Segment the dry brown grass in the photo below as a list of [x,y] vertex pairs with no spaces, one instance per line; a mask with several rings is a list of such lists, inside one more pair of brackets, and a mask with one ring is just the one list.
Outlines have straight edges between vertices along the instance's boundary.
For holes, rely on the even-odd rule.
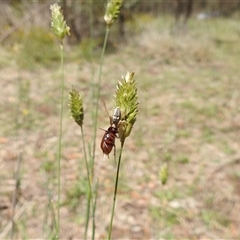
[[[118,78],[128,70],[135,72],[139,90],[140,111],[132,135],[126,142],[122,165],[118,200],[112,236],[116,239],[185,238],[205,239],[232,238],[240,238],[240,194],[239,190],[240,174],[239,162],[233,162],[216,171],[222,165],[240,157],[239,143],[240,123],[240,98],[239,65],[240,60],[239,27],[238,20],[217,19],[204,22],[192,20],[186,33],[172,35],[170,29],[161,23],[167,19],[161,18],[145,23],[141,23],[142,29],[137,35],[127,39],[127,43],[119,45],[118,51],[106,57],[104,64],[101,94],[109,108]],[[52,220],[52,215],[49,205],[49,190],[52,198],[56,201],[55,168],[57,145],[59,94],[59,72],[53,69],[39,68],[30,71],[19,69],[17,64],[1,68],[0,122],[1,126],[0,135],[0,216],[0,239],[8,236],[5,232],[11,219],[11,199],[14,188],[14,173],[18,154],[22,153],[23,159],[20,174],[20,189],[15,214],[20,214],[16,220],[16,238],[48,238]],[[85,201],[77,186],[84,188],[84,177],[86,173],[83,160],[83,153],[80,141],[80,130],[70,118],[65,101],[65,112],[63,126],[62,195],[63,205],[61,209],[61,238],[82,238],[84,229]],[[101,149],[97,148],[96,174],[99,179],[99,188],[98,205],[96,216],[96,239],[106,237],[106,229],[109,222],[116,167],[112,158],[103,163]],[[79,63],[71,62],[66,65],[66,93],[73,85],[83,92],[86,115],[84,123],[88,143],[91,143],[91,117],[87,104],[91,102],[90,85],[91,66],[87,61]],[[29,107],[18,98],[18,84],[27,79],[30,83],[29,99],[32,101]],[[166,161],[169,168],[169,178],[165,187],[161,184],[159,176],[160,167]],[[99,116],[99,127],[106,128],[109,123],[103,108]],[[103,133],[99,129],[97,143],[98,147]],[[76,198],[68,194],[70,190],[79,194]],[[82,171],[78,173],[78,166],[82,160]],[[72,209],[74,199],[78,204]],[[14,120],[19,123],[17,130]],[[20,125],[29,120],[29,124]]]

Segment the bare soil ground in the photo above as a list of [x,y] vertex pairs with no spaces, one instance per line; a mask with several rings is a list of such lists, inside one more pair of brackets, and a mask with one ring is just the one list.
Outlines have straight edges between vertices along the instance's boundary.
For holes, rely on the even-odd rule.
[[[127,139],[123,157],[112,239],[240,239],[240,150],[239,146],[240,126],[240,43],[240,29],[239,20],[229,19],[218,19],[203,21],[192,20],[186,31],[173,34],[164,23],[165,19],[159,19],[139,26],[141,30],[135,37],[128,34],[127,41],[119,44],[117,51],[107,55],[104,62],[101,95],[110,110],[112,106],[112,98],[117,82],[126,71],[134,72],[138,83],[139,105],[139,114],[131,136]],[[15,239],[49,238],[53,222],[52,203],[57,201],[56,172],[60,107],[60,69],[39,67],[32,70],[20,69],[13,60],[9,65],[1,67],[0,122],[0,239],[10,238],[10,231],[12,212],[12,197],[16,184],[14,175],[19,161],[21,162],[19,173],[19,189],[14,216],[16,224],[15,229]],[[86,202],[84,196],[86,170],[84,164],[80,130],[70,117],[68,109],[68,92],[73,85],[83,94],[85,110],[84,128],[87,144],[91,144],[92,131],[90,79],[93,66],[95,79],[98,75],[98,63],[91,64],[83,59],[77,62],[69,62],[65,64],[65,108],[63,124],[63,150],[61,180],[61,239],[83,239]],[[109,160],[103,162],[101,149],[99,147],[103,133],[100,129],[97,133],[97,141],[95,173],[99,182],[96,218],[96,239],[106,238],[112,203],[116,165],[111,154]],[[99,105],[98,127],[107,128],[109,121],[103,108]],[[168,166],[169,176],[166,186],[161,183],[160,169],[165,162]]]

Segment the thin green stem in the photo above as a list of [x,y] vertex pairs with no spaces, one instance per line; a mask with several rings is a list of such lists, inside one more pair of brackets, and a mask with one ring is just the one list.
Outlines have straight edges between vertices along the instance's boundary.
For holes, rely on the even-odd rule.
[[91,197],[92,199],[91,194],[91,189],[88,189],[87,194],[87,206],[86,215],[85,224],[84,239],[85,240],[87,239],[87,235],[89,223],[90,216],[91,202]]
[[61,172],[61,164],[62,146],[62,131],[63,113],[64,94],[64,80],[63,61],[63,46],[62,41],[60,45],[61,53],[61,109],[60,118],[59,137],[58,156],[58,166],[57,170],[58,180],[58,198],[57,207],[58,205],[57,214],[57,227],[56,231],[57,233],[56,239],[59,239],[60,218],[60,200],[61,184],[60,180]]
[[17,196],[19,192],[20,176],[20,171],[22,159],[22,153],[21,151],[18,155],[17,161],[17,165],[15,173],[15,188],[13,193],[12,202],[12,211],[11,224],[12,222],[11,229],[11,235],[10,233],[11,239],[14,239],[15,222],[14,220],[16,204],[17,202]]
[[[83,145],[85,162],[87,171],[88,184],[87,195],[86,193],[87,203],[86,216],[85,225],[84,238],[85,240],[87,239],[87,235],[89,224],[91,208],[92,207],[93,209],[92,196],[93,198],[92,185],[93,174],[92,176],[93,171],[92,160],[90,151],[89,150],[90,161],[88,164],[84,136],[83,129],[81,125],[82,138],[82,141]],[[90,53],[91,71],[91,82],[93,83],[94,68],[93,67],[93,43],[92,45],[93,37],[93,18],[92,5],[92,1],[88,1],[88,9],[89,19],[90,39],[91,39],[90,44]],[[92,99],[94,99],[94,89],[92,86]]]
[[[81,126],[82,137],[84,152],[86,166],[87,170],[88,182],[87,203],[86,221],[85,226],[84,239],[87,239],[87,234],[89,222],[90,216],[90,210],[92,205],[92,240],[96,239],[95,238],[95,215],[97,200],[97,195],[98,183],[96,184],[94,192],[93,193],[92,186],[92,181],[89,168],[89,165],[87,161],[87,157],[85,144],[84,137],[83,129]],[[93,165],[92,167],[94,167]]]
[[[90,53],[91,71],[91,99],[95,99],[95,92],[94,75],[93,58],[93,39],[94,41],[93,34],[93,6],[92,1],[88,1],[89,6],[88,10],[89,18],[89,23],[90,37],[91,41],[90,48]],[[93,158],[89,145],[89,151],[90,161],[89,168],[91,171],[91,176],[93,180],[93,174],[94,172],[92,162],[93,164]],[[94,125],[95,127],[96,121],[95,114],[96,110],[94,109],[92,112],[92,116],[94,120],[93,126]],[[94,136],[96,136],[95,134]]]
[[[93,6],[92,1],[88,1],[89,6],[88,10],[89,18],[89,25],[90,37],[91,41],[90,48],[90,62],[93,63],[93,40],[94,40],[93,35]],[[93,78],[93,64],[92,65],[92,80]]]
[[[50,183],[49,178],[45,170],[44,169],[40,169],[40,171],[42,178],[44,181],[44,189],[46,189],[47,195],[47,203],[45,207],[44,208],[43,214],[44,214],[43,218],[42,233],[42,239],[46,239],[49,234],[49,230],[50,228],[48,225],[48,220],[50,215],[49,214],[49,210],[52,210],[51,206],[52,202],[52,191],[49,186]],[[56,216],[53,210],[52,213],[51,211],[53,220]],[[55,231],[56,230],[56,226],[55,228],[54,225],[50,227],[52,232],[52,228],[53,226]],[[48,239],[52,239],[50,238],[48,237]]]
[[92,240],[96,239],[95,238],[95,215],[97,202],[98,192],[98,180],[97,180],[94,190],[94,196],[93,200],[95,201],[92,201],[92,209],[93,213],[92,220]]
[[[94,166],[95,154],[96,145],[96,141],[97,123],[98,109],[98,105],[100,93],[100,89],[102,73],[102,69],[104,56],[106,48],[106,46],[109,34],[109,27],[107,27],[105,35],[103,47],[101,55],[100,64],[99,76],[97,85],[96,96],[96,105],[94,119],[94,124],[93,141],[93,145],[92,160],[92,164],[90,165]],[[92,166],[92,176],[94,176],[94,169]]]
[[84,156],[86,166],[88,179],[89,188],[91,185],[91,178],[90,174],[89,165],[87,159],[87,155],[86,151],[85,140],[84,135],[83,128],[81,125],[82,144],[83,144]]
[[[109,27],[107,27],[106,30],[103,46],[101,54],[100,63],[99,75],[97,84],[96,89],[96,100],[95,104],[96,108],[95,107],[95,112],[93,115],[94,122],[93,125],[93,144],[91,160],[90,165],[92,180],[94,179],[94,168],[96,144],[97,123],[98,109],[98,105],[100,93],[101,80],[102,76],[102,69],[104,56],[106,48],[106,46],[109,34]],[[92,198],[92,239],[96,238],[95,237],[95,216],[97,200],[97,188],[98,190],[97,184],[94,189],[94,203]],[[94,85],[93,96],[94,94],[93,100],[95,96],[95,87]],[[93,197],[93,195],[90,196]]]
[[[58,228],[57,224],[58,224],[55,217],[56,215],[54,210],[53,201],[51,200],[50,202],[51,212],[52,210],[53,222],[56,230],[58,230]],[[53,233],[50,234],[54,236],[52,237],[48,238],[50,239],[56,239],[57,240],[58,239],[58,235],[59,235],[57,231],[55,234],[51,234]]]
[[87,204],[86,219],[85,226],[84,239],[87,239],[87,233],[89,224],[90,214],[90,209],[92,196],[91,183],[91,178],[90,174],[89,165],[87,159],[86,148],[85,144],[85,140],[84,136],[83,127],[81,126],[82,143],[83,144],[84,156],[87,172],[88,183],[87,200]]
[[115,211],[115,207],[117,195],[118,184],[120,168],[122,154],[124,143],[125,142],[121,142],[121,146],[119,156],[117,168],[116,178],[115,181],[115,187],[114,192],[113,203],[112,207],[110,223],[108,235],[108,240],[112,239],[111,238],[112,229],[114,213]]

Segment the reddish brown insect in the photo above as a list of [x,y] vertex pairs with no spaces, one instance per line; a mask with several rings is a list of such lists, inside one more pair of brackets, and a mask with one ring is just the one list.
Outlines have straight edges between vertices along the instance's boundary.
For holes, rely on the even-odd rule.
[[102,139],[101,144],[101,148],[104,154],[108,156],[112,150],[113,146],[114,148],[114,156],[116,155],[115,142],[115,138],[117,137],[118,129],[118,124],[121,118],[121,112],[119,108],[115,108],[113,113],[113,117],[110,117],[110,122],[111,126],[106,130],[104,130],[105,132]]

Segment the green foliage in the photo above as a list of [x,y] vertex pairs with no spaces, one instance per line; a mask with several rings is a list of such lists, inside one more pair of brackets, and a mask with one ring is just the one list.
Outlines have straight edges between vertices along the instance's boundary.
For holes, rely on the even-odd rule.
[[210,128],[206,126],[205,125],[202,129],[202,138],[204,142],[208,142],[209,143],[214,142],[212,141],[216,138],[215,137],[214,129]]
[[206,225],[210,228],[219,227],[219,225],[221,225],[225,227],[229,226],[230,222],[230,221],[227,216],[220,213],[218,212],[220,211],[215,211],[211,209],[203,209],[201,212],[201,216]]
[[31,103],[30,94],[31,82],[27,79],[23,79],[25,80],[19,80],[18,83],[18,97],[19,103],[18,101],[16,120],[17,125],[17,129],[21,128],[30,129],[32,126],[32,116],[30,107]]
[[18,222],[16,227],[17,227],[20,234],[21,235],[21,239],[25,240],[29,239],[29,237],[27,231],[27,218],[25,214],[24,214]]
[[[47,31],[41,28],[32,28],[28,34],[24,31],[18,31],[14,33],[13,38],[14,42],[21,42],[17,45],[14,45],[10,50],[17,54],[19,60],[18,63],[20,67],[29,69],[34,68],[39,64],[47,66],[51,66],[55,62],[60,60],[59,50],[54,41],[53,35]],[[22,42],[22,38],[26,38],[24,42]]]
[[181,155],[176,157],[176,162],[178,162],[184,164],[189,163],[189,158],[187,156]]
[[233,173],[233,177],[236,181],[240,181],[240,171],[238,171],[237,170]]
[[0,57],[1,55],[0,62],[0,69],[4,67],[9,66],[9,62],[13,61],[12,60],[11,50],[13,49],[9,49],[5,46],[3,45],[5,44],[2,44],[4,48],[0,48]]
[[63,204],[68,206],[73,210],[77,208],[78,205],[79,207],[79,202],[82,197],[86,196],[87,191],[88,187],[88,184],[87,179],[80,179],[74,183],[71,187],[66,190],[66,199]]
[[46,160],[45,160],[42,165],[42,167],[44,170],[45,171],[48,173],[53,173],[56,169],[56,165],[54,161]]
[[[100,49],[97,49],[99,44],[100,39],[94,39],[86,38],[81,41],[81,43],[77,46],[76,50],[74,49],[75,54],[76,52],[76,59],[80,59],[79,58],[80,55],[82,59],[87,60],[92,60],[95,55],[96,55],[96,51],[100,51]],[[93,55],[93,51],[94,49],[94,53]]]
[[184,194],[182,190],[181,192],[177,187],[173,187],[173,188],[166,190],[160,189],[162,190],[160,190],[155,193],[156,197],[157,197],[162,201],[166,201],[168,202],[173,200],[177,198],[181,198]]
[[156,207],[151,207],[150,210],[150,212],[152,216],[155,221],[161,222],[161,221],[168,226],[172,226],[178,223],[179,223],[178,216],[178,211],[176,210],[168,211],[167,209],[163,209]]
[[172,154],[168,151],[166,153],[165,152],[163,157],[165,161],[170,162],[172,159],[173,158]]

